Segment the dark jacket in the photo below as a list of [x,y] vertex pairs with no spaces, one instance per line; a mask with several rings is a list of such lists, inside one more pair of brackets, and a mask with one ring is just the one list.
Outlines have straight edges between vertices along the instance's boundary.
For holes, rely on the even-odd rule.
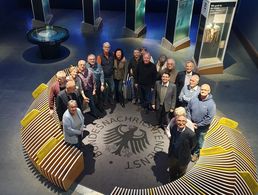
[[62,90],[58,95],[56,101],[56,109],[59,120],[62,121],[62,118],[64,113],[67,109],[69,99],[70,100],[76,100],[78,107],[79,108],[82,110],[82,101],[79,95],[78,91],[77,91],[74,93],[70,94],[70,97],[67,93],[66,90]]
[[101,65],[103,69],[105,79],[106,78],[111,78],[113,76],[113,72],[114,58],[112,53],[110,52],[109,51],[108,58],[103,54],[100,55],[101,61]]
[[140,85],[142,85],[148,87],[154,88],[155,83],[157,74],[156,70],[156,66],[152,63],[150,62],[149,64],[145,64],[142,62],[138,65],[136,73],[136,83]]
[[179,160],[180,165],[185,166],[190,162],[191,156],[191,152],[194,147],[195,147],[196,143],[196,137],[194,132],[187,127],[184,128],[186,129],[182,132],[177,131],[177,125],[173,125],[175,126],[170,127],[171,137],[168,154],[169,156],[173,155],[175,157]]
[[[136,74],[138,73],[136,73],[138,65],[142,62],[142,58],[140,57],[138,60],[138,61],[133,57],[132,57],[129,62],[128,65],[128,72],[130,76],[136,77]],[[132,69],[132,73],[134,74],[131,74],[130,70]]]

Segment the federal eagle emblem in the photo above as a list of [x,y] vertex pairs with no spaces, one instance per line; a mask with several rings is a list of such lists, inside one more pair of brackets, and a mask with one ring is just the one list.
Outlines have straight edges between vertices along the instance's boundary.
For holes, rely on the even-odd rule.
[[123,152],[124,156],[130,156],[132,153],[135,154],[139,153],[143,151],[147,148],[147,145],[150,145],[148,140],[147,137],[147,133],[143,130],[138,128],[138,127],[131,125],[129,127],[121,124],[107,131],[104,135],[104,143],[107,144],[113,144],[110,150],[113,154],[121,156]]

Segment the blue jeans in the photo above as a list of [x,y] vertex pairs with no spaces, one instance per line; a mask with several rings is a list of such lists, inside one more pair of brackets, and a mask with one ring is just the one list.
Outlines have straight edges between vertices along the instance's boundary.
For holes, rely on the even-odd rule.
[[207,133],[208,129],[209,129],[209,125],[206,126],[198,127],[195,131],[197,143],[195,147],[192,151],[192,154],[195,154],[199,156],[200,152],[200,150],[202,147],[204,143],[204,138]]

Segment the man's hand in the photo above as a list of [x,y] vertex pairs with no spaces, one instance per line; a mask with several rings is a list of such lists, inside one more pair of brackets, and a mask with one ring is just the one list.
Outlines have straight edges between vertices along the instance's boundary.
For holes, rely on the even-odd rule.
[[51,119],[54,115],[54,110],[52,109],[50,109],[49,114],[49,115]]
[[173,113],[175,111],[172,109],[170,109],[170,112]]
[[152,105],[152,107],[155,111],[155,105]]
[[100,88],[101,92],[103,92],[105,88],[104,85],[100,85],[102,86]]
[[138,88],[138,84],[136,83],[135,82],[135,87]]
[[89,98],[85,96],[83,100],[84,102],[89,103]]

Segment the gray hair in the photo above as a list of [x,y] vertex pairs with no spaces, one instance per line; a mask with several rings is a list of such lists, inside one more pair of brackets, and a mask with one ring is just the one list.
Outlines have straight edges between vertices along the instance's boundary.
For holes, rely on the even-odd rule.
[[77,103],[76,100],[69,100],[68,103],[68,107],[73,106],[71,105],[76,105],[77,107]]

